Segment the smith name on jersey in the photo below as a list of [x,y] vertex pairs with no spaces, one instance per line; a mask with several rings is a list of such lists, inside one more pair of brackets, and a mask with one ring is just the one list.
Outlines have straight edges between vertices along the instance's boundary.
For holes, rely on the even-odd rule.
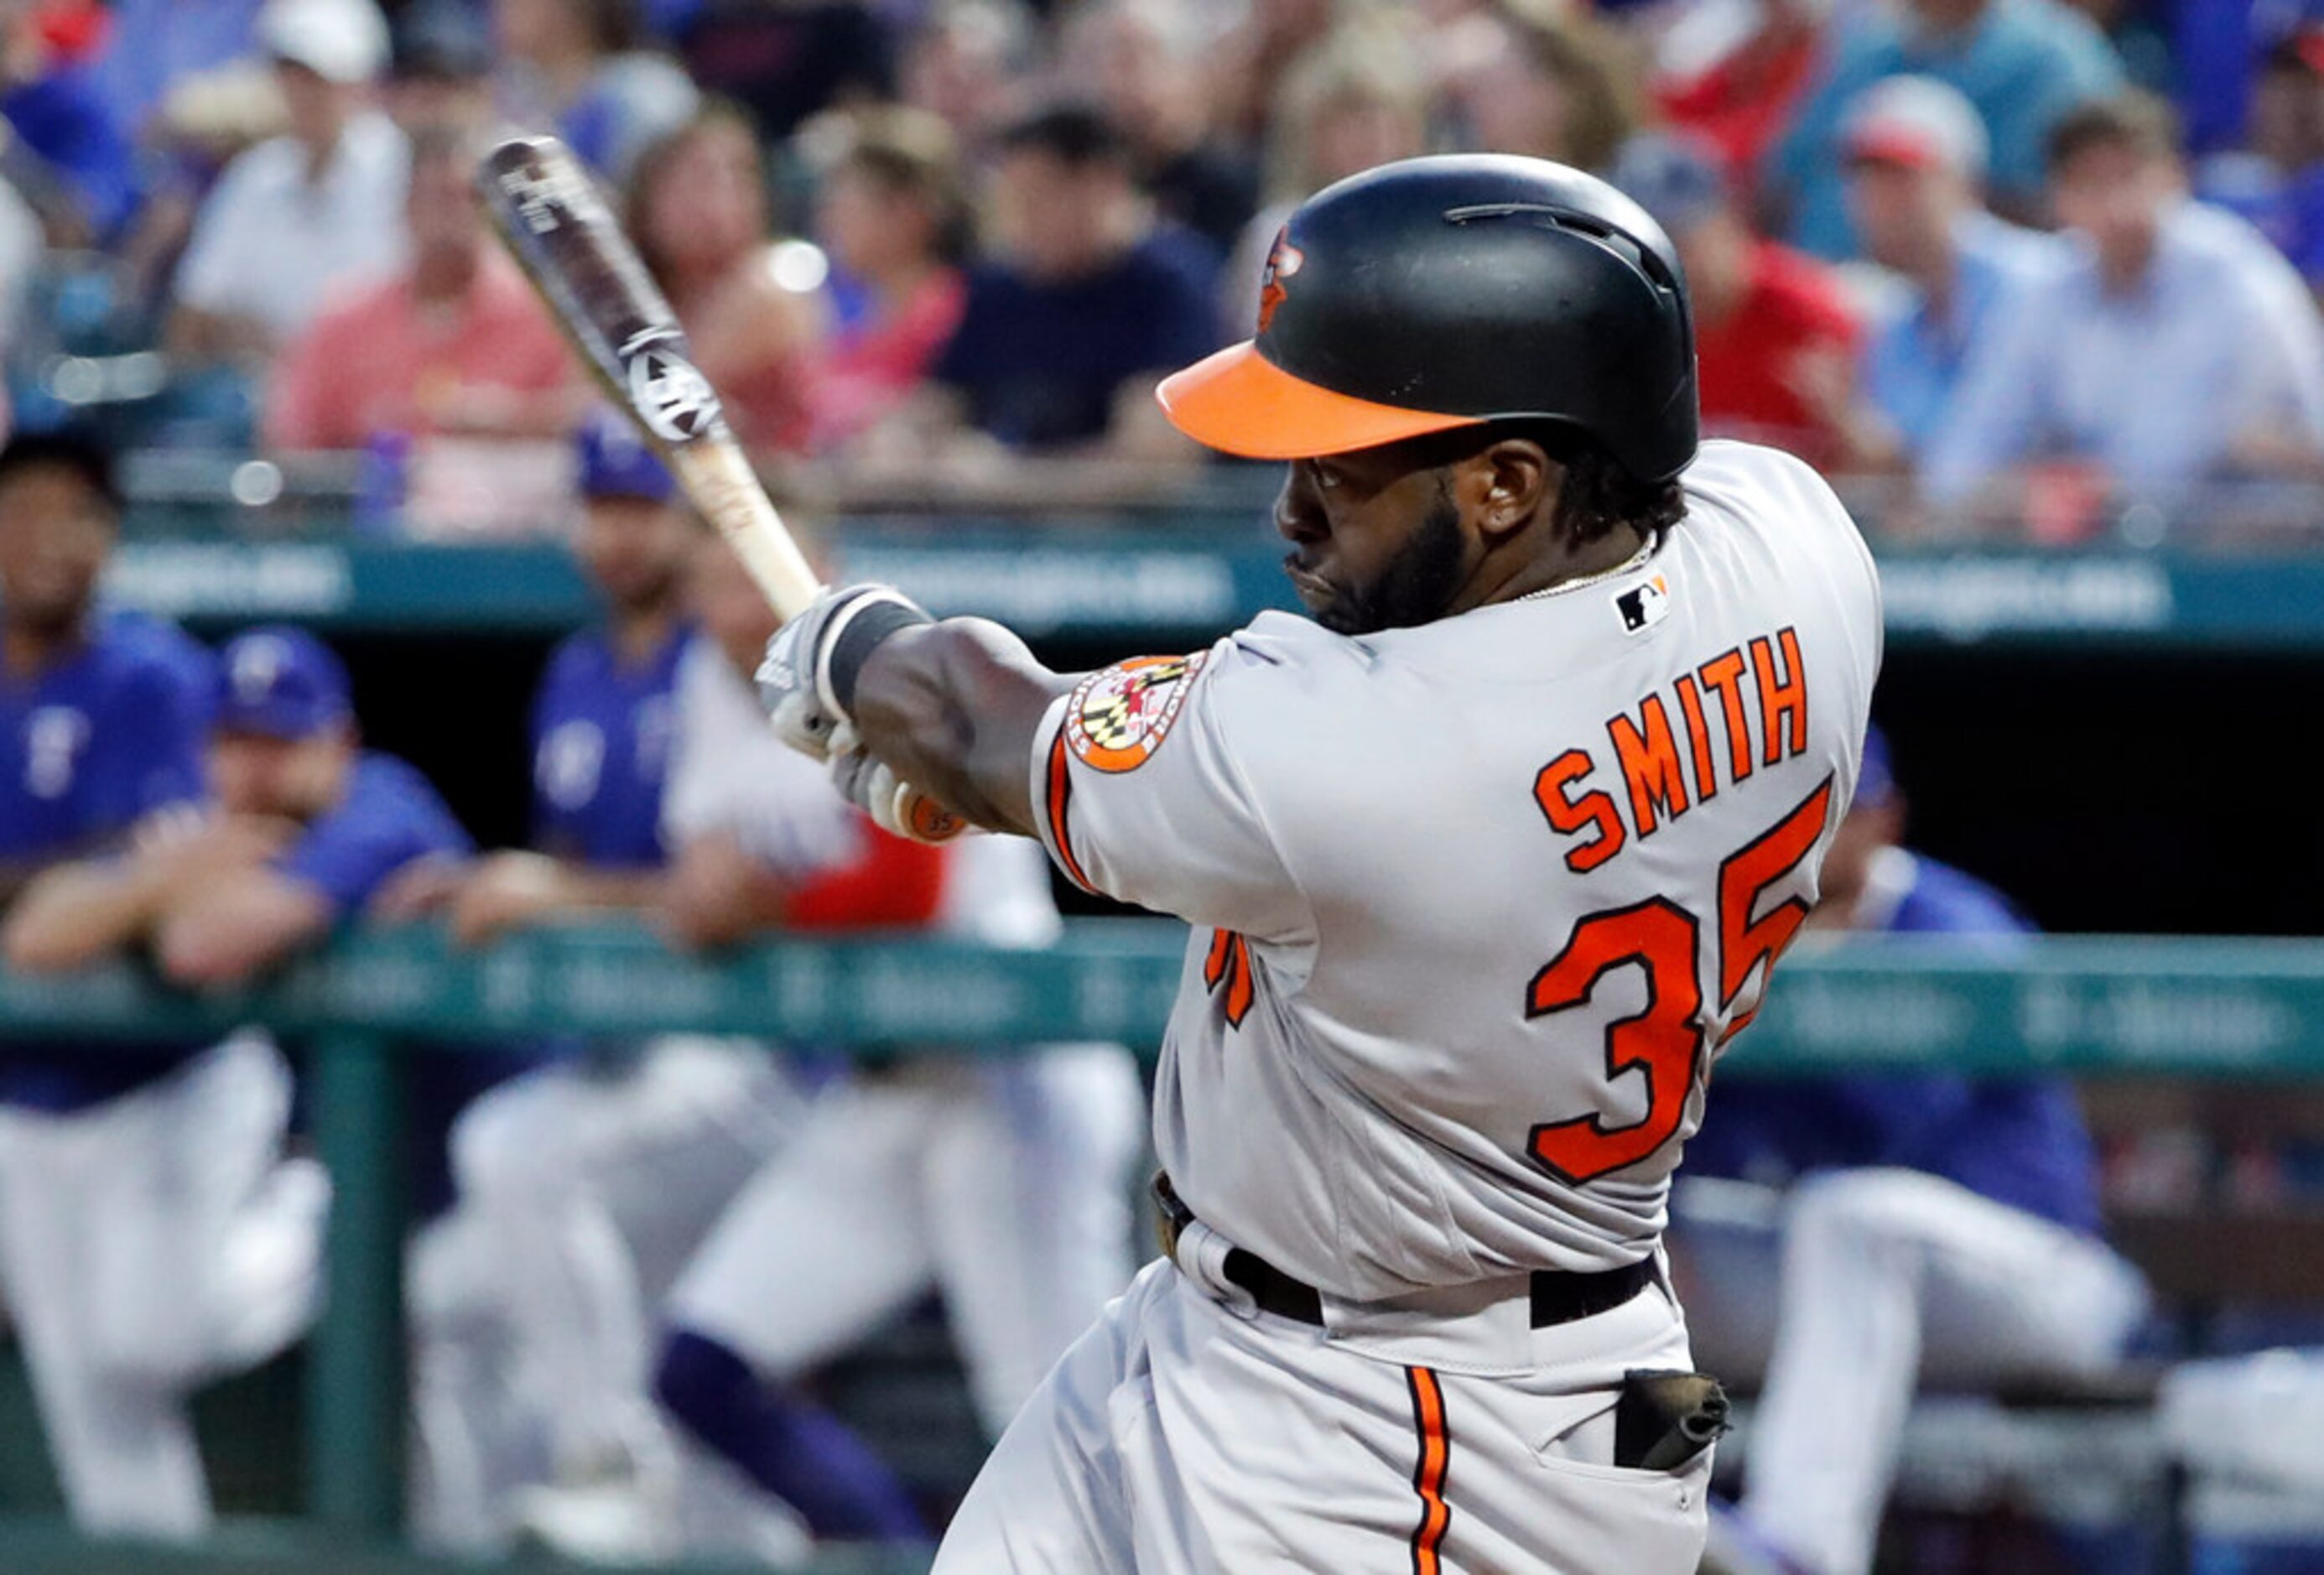
[[1157,1076],[1154,1138],[1182,1198],[1224,1237],[1336,1298],[1367,1302],[1546,1268],[1591,1272],[1637,1261],[1660,1235],[1669,1177],[1702,1113],[1711,1063],[1757,1009],[1775,961],[1817,898],[1816,870],[1851,796],[1881,648],[1879,590],[1869,554],[1830,489],[1803,463],[1766,447],[1715,441],[1683,475],[1687,516],[1621,570],[1422,625],[1352,639],[1273,612],[1194,656],[1141,659],[1093,674],[1047,714],[1032,763],[1037,817],[1054,859],[1082,887],[1182,916],[1196,926]]

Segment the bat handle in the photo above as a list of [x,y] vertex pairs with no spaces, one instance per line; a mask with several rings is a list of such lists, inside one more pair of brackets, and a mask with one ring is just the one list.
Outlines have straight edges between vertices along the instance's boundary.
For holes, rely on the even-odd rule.
[[[732,546],[770,604],[786,622],[806,609],[823,590],[820,581],[798,548],[742,450],[732,439],[713,437],[674,447],[669,456],[687,495]],[[892,821],[911,840],[927,843],[947,843],[969,829],[969,823],[919,789],[902,785],[892,810]]]
[[740,447],[728,438],[710,437],[672,448],[669,456],[687,495],[732,547],[770,605],[785,622],[807,609],[824,587],[792,539]]

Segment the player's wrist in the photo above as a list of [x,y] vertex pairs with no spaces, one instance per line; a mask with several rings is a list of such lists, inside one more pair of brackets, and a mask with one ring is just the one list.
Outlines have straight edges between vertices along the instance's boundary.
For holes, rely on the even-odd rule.
[[905,631],[934,622],[932,616],[908,597],[886,585],[867,585],[848,594],[846,601],[834,607],[816,655],[815,686],[818,698],[836,718],[852,719],[856,691],[863,668],[876,650],[890,639]]

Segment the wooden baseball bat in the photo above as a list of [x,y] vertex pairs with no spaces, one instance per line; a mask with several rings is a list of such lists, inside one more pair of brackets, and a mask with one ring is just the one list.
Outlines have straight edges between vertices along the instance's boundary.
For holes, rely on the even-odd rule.
[[[674,312],[578,160],[554,136],[524,136],[501,143],[484,158],[475,178],[478,193],[495,227],[591,373],[670,468],[690,501],[732,546],[773,610],[786,621],[806,609],[823,589],[726,425],[716,391],[697,368]],[[923,841],[945,841],[966,824],[925,795],[915,794],[900,818]]]

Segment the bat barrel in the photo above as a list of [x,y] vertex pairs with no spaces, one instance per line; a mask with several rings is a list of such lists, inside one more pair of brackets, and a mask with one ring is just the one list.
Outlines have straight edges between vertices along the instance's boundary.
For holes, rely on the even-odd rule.
[[673,309],[616,222],[588,171],[564,143],[550,136],[524,136],[500,143],[481,161],[475,180],[479,196],[498,233],[543,297],[586,365],[617,401],[628,408],[664,454],[697,440],[724,434],[725,426],[716,392],[698,371]]

